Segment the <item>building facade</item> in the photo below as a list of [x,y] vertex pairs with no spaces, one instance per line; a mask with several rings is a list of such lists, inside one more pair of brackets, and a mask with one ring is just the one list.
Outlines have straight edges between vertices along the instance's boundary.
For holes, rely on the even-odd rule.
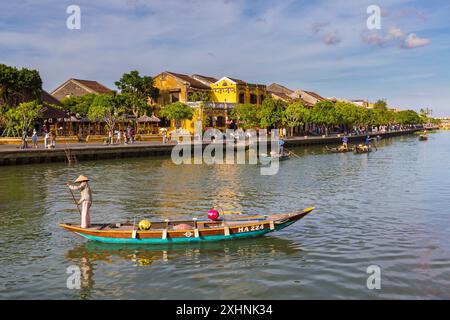
[[103,85],[96,81],[88,80],[84,80],[71,78],[56,88],[51,94],[55,98],[61,102],[64,98],[71,97],[76,97],[84,95],[89,93],[100,94],[108,94],[113,92],[112,90]]
[[258,84],[254,84],[248,83],[242,80],[227,77],[223,77],[211,85],[212,95],[212,101],[219,103],[246,104],[251,104],[260,105],[263,101],[267,94],[267,90],[266,85]]
[[[195,74],[190,76],[188,75],[165,71],[154,77],[154,86],[159,89],[159,97],[157,103],[160,108],[164,108],[164,106],[178,101],[186,104],[194,108],[194,115],[192,119],[182,121],[181,129],[193,133],[195,121],[202,120],[203,125],[203,129],[210,128],[216,128],[222,130],[235,127],[234,121],[230,120],[229,115],[234,105],[246,103],[260,105],[264,99],[267,93],[266,86],[259,84],[251,84],[241,80],[227,77],[219,79],[212,77]],[[169,125],[170,129],[175,129],[175,124],[172,120]],[[162,118],[162,126],[167,122]]]

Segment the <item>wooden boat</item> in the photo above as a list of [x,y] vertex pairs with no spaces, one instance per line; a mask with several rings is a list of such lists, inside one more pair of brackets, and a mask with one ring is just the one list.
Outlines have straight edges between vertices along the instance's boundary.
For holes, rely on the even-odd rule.
[[325,151],[333,153],[344,153],[351,152],[355,149],[353,147],[349,147],[345,150],[338,148],[340,147],[331,148],[327,146],[324,149]]
[[270,164],[271,161],[275,159],[278,159],[278,161],[282,161],[289,160],[291,156],[291,153],[286,153],[288,154],[270,156],[266,154],[260,154],[259,159],[261,164],[266,165]]
[[367,148],[361,147],[361,145],[357,146],[355,146],[354,150],[353,150],[355,154],[360,154],[372,152],[372,148]]
[[424,141],[428,140],[428,136],[424,135],[419,135],[419,141]]
[[[264,234],[283,229],[301,219],[315,209],[313,206],[293,213],[242,217],[218,221],[206,220],[175,221],[153,222],[149,230],[140,230],[131,223],[116,223],[94,224],[89,228],[82,228],[78,225],[67,223],[60,224],[61,227],[78,235],[91,240],[106,243],[135,244],[158,244],[204,242],[248,238],[264,235]],[[178,228],[181,224],[184,228]]]

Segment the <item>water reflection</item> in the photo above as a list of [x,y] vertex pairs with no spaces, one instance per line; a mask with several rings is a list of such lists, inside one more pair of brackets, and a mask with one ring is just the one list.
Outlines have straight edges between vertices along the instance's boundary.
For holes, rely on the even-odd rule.
[[89,298],[95,283],[95,269],[102,264],[116,264],[122,261],[133,267],[142,268],[164,265],[178,265],[202,267],[208,267],[212,260],[218,268],[226,268],[231,263],[236,263],[243,267],[251,266],[259,263],[263,264],[270,259],[285,258],[289,256],[301,257],[302,251],[299,245],[293,241],[270,236],[256,239],[250,239],[235,241],[215,242],[184,245],[178,244],[150,246],[146,245],[131,245],[107,244],[89,241],[78,245],[67,251],[65,258],[72,264],[79,265],[81,272],[81,285],[80,298],[85,299]]
[[[258,298],[262,299],[287,298],[375,298],[448,297],[450,260],[448,204],[450,200],[450,134],[441,132],[425,143],[419,143],[415,136],[381,140],[372,154],[325,154],[322,146],[311,146],[293,149],[300,157],[283,162],[277,175],[268,177],[259,175],[259,166],[247,165],[205,165],[175,166],[168,157],[86,161],[73,166],[56,163],[3,167],[0,177],[0,298],[106,298],[131,299],[138,298],[173,299],[211,298],[231,299]],[[82,172],[91,178],[94,193],[93,222],[130,221],[146,218],[155,219],[202,216],[214,205],[220,205],[225,210],[236,210],[251,214],[266,214],[291,211],[315,204],[318,210],[306,219],[282,231],[263,238],[215,243],[161,246],[123,246],[86,242],[57,227],[60,222],[79,222],[79,215],[63,182],[76,178]],[[366,268],[372,264],[383,266],[383,292],[368,292],[365,286]],[[65,270],[71,263],[81,267],[83,290],[68,290],[65,285],[67,277]]]
[[245,239],[237,241],[228,241],[205,243],[157,245],[152,246],[146,245],[131,245],[109,244],[94,242],[90,241],[76,246],[67,252],[66,258],[74,262],[81,261],[112,263],[115,257],[128,261],[138,267],[143,267],[150,266],[157,261],[165,263],[175,262],[180,259],[183,260],[187,257],[193,260],[193,262],[201,262],[201,255],[218,258],[224,261],[230,260],[230,256],[239,256],[243,257],[256,256],[262,254],[270,256],[282,254],[286,256],[301,253],[301,250],[298,244],[292,241],[271,236],[254,239]]

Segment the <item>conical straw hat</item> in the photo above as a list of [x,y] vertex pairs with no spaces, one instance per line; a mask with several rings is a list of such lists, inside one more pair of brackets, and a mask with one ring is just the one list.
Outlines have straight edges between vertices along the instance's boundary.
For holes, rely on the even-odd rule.
[[83,182],[85,181],[89,181],[89,180],[86,176],[82,175],[80,175],[75,181],[75,183]]

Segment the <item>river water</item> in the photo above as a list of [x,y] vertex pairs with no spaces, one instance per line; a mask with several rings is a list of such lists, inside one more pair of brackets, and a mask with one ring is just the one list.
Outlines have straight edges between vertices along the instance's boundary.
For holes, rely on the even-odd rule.
[[[293,149],[300,156],[280,163],[279,173],[274,176],[261,176],[259,165],[174,165],[169,157],[108,160],[83,162],[70,167],[63,163],[0,167],[0,299],[293,299],[450,299],[450,131],[431,134],[427,142],[420,142],[415,135],[387,139],[378,143],[378,151],[368,154],[326,154],[320,146]],[[160,246],[126,246],[92,243],[61,229],[58,224],[62,222],[78,222],[79,216],[63,183],[75,179],[81,172],[89,177],[94,194],[91,216],[93,222],[118,222],[129,220],[175,218],[185,216],[205,217],[208,209],[217,204],[224,209],[253,214],[284,213],[310,206],[318,209],[302,220],[283,230],[261,238],[203,244]],[[381,288],[372,290],[367,288],[367,267],[379,266],[381,274]],[[81,267],[81,289],[68,289],[69,266]]]

